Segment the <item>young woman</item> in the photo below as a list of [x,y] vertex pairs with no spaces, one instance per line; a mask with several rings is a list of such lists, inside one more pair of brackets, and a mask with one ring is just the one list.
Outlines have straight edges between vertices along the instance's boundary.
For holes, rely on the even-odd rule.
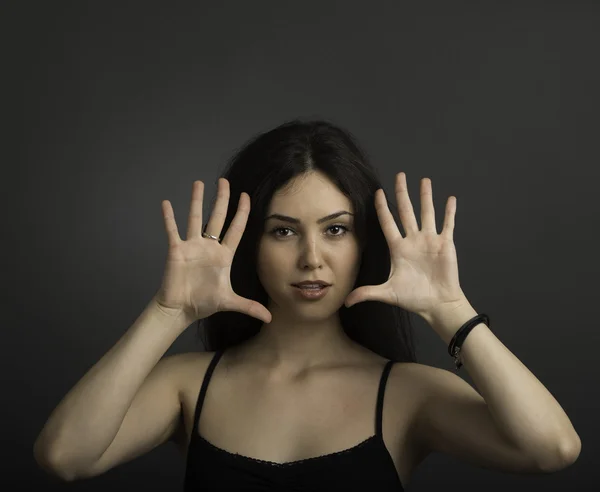
[[[396,176],[395,189],[400,221],[393,215],[376,172],[350,132],[328,122],[294,120],[253,139],[237,153],[218,182],[218,194],[210,219],[203,231],[203,181],[194,181],[186,241],[180,238],[170,201],[161,203],[170,248],[162,284],[138,319],[107,354],[80,380],[55,409],[35,443],[35,456],[42,467],[68,481],[96,476],[172,440],[186,459],[185,490],[404,490],[416,466],[431,452],[443,452],[484,467],[520,473],[546,473],[567,467],[579,456],[580,439],[559,404],[531,373],[489,330],[489,319],[473,310],[459,284],[453,237],[456,197],[447,201],[443,232],[436,233],[431,180],[421,180],[421,231],[417,225],[403,172]],[[416,363],[410,313],[423,317],[450,347],[458,367],[463,364],[473,378],[479,392],[452,372]],[[205,334],[205,351],[163,356],[175,339],[195,321]],[[239,201],[230,208],[230,196]]]

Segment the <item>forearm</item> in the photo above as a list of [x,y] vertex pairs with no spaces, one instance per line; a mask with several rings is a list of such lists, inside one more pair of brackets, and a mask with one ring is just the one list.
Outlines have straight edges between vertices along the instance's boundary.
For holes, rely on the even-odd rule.
[[153,298],[134,323],[117,342],[77,383],[66,395],[51,414],[34,445],[34,455],[43,462],[53,462],[60,459],[61,455],[75,456],[83,463],[92,462],[102,455],[116,435],[136,393],[150,372],[179,335],[188,327],[188,320],[173,317],[157,308]]
[[[554,397],[515,355],[511,353],[485,324],[481,323],[473,328],[463,343],[459,357],[481,395],[487,404],[493,419],[501,432],[521,449],[541,459],[559,453],[564,456],[571,456],[579,453],[580,440],[567,415]],[[464,323],[476,316],[478,312],[467,302],[451,309],[444,309],[430,315],[426,319],[448,347],[453,336]]]

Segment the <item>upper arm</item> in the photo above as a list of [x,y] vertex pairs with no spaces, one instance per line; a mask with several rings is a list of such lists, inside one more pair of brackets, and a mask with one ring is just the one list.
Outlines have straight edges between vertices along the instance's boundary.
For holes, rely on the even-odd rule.
[[540,473],[544,471],[537,461],[525,454],[510,442],[498,429],[482,396],[470,385],[457,375],[449,371],[421,364],[421,382],[426,396],[421,401],[420,408],[416,415],[416,426],[419,443],[430,452],[435,451],[447,454],[480,467],[515,473]]
[[119,465],[130,461],[148,452],[167,441],[174,436],[180,425],[181,406],[179,393],[183,367],[194,353],[185,353],[164,357],[158,362],[146,378],[136,394],[113,441],[94,465],[89,469],[77,475],[74,479],[87,478],[99,475]]

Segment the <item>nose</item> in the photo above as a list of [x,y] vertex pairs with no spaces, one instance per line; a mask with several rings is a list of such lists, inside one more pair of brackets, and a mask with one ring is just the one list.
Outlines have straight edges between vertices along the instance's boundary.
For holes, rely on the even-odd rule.
[[301,268],[305,268],[308,267],[312,269],[318,268],[322,266],[322,254],[317,244],[317,241],[312,239],[306,239],[302,244],[302,249],[300,253],[299,258]]

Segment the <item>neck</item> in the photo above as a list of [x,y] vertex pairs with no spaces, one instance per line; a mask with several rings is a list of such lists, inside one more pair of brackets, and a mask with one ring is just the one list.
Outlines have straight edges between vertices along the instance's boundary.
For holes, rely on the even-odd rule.
[[296,318],[293,326],[274,317],[271,323],[262,325],[260,332],[255,336],[240,346],[240,353],[245,361],[255,365],[274,377],[287,377],[306,373],[312,370],[339,365],[356,356],[359,351],[358,344],[348,337],[336,315],[335,319],[314,321],[310,320],[299,322]]

